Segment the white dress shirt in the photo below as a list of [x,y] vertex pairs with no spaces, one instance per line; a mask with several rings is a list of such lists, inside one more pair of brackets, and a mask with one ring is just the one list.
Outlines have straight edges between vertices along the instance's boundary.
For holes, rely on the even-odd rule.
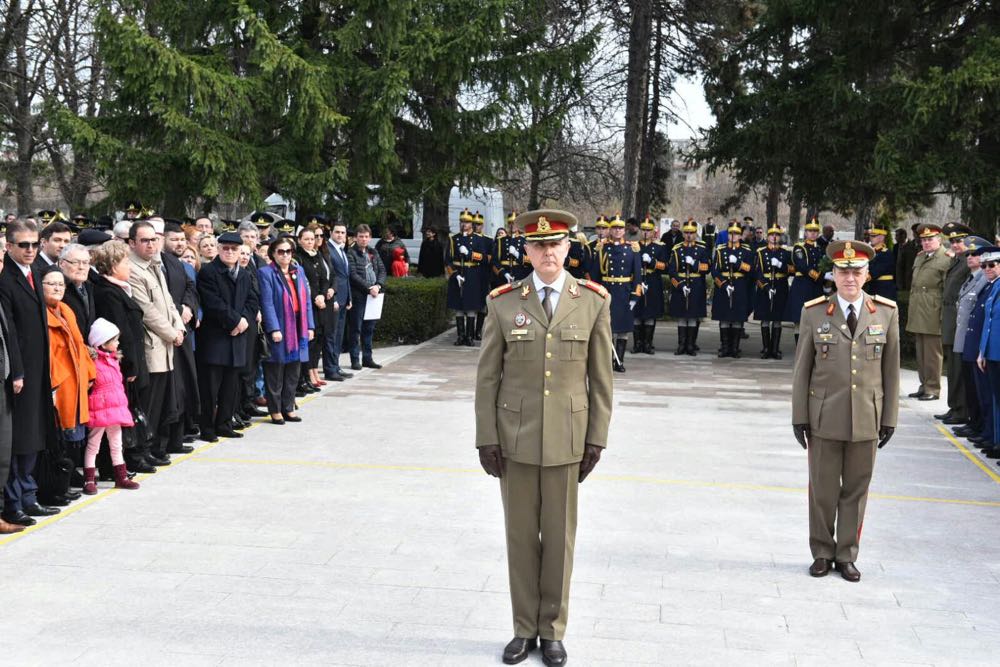
[[557,278],[552,284],[546,284],[540,277],[537,272],[532,271],[532,280],[540,301],[544,301],[545,297],[544,288],[548,287],[552,288],[552,292],[549,298],[553,315],[556,312],[560,295],[564,287],[566,278],[566,271],[562,270]]
[[864,293],[862,292],[858,299],[854,302],[846,301],[838,292],[837,297],[840,308],[846,321],[848,315],[848,307],[853,304],[854,308],[854,313],[856,318],[860,318],[861,310],[864,300]]

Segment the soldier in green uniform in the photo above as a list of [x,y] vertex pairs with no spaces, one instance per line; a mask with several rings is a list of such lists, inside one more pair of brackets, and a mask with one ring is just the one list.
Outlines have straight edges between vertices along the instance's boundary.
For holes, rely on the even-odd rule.
[[564,268],[569,231],[576,223],[575,217],[563,211],[541,210],[522,214],[516,221],[524,233],[534,272],[527,278],[491,291],[476,383],[476,444],[483,469],[499,479],[505,514],[509,573],[515,638],[504,649],[503,662],[513,664],[523,661],[541,639],[542,658],[546,665],[564,665],[568,657],[562,643],[566,627],[576,527],[578,486],[595,466],[607,441],[612,402],[610,301],[604,288],[590,281],[574,279]]
[[906,325],[906,331],[915,335],[917,367],[920,384],[919,389],[908,396],[924,401],[938,400],[940,393],[940,383],[943,359],[941,319],[942,301],[945,278],[953,259],[941,246],[941,227],[930,222],[918,226],[917,235],[922,249],[914,261],[910,289],[909,306]]
[[876,451],[888,442],[897,424],[900,367],[898,313],[895,302],[880,296],[869,296],[861,290],[867,278],[867,265],[875,253],[871,246],[859,241],[830,241],[825,252],[832,261],[837,293],[808,301],[803,307],[793,375],[792,422],[796,440],[808,450],[810,546],[814,560],[808,571],[817,578],[828,574],[832,563],[844,579],[855,583],[861,578],[855,565]]

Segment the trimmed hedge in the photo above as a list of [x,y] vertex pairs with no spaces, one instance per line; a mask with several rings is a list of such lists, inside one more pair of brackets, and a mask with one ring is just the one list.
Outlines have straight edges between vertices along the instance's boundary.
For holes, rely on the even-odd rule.
[[413,277],[393,278],[389,277],[386,282],[385,299],[382,316],[375,328],[374,337],[377,342],[388,344],[416,344],[429,339],[445,331],[449,325],[446,303],[447,280],[443,278],[431,278]]

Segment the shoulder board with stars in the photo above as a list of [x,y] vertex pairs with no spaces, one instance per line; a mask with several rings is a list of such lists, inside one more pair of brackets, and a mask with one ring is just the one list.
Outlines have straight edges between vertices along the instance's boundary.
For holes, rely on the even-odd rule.
[[580,279],[576,282],[581,286],[587,288],[597,293],[603,298],[607,298],[608,294],[607,290],[601,285],[588,280]]
[[808,308],[822,304],[827,301],[827,296],[822,296],[813,299],[804,303],[804,307]]
[[884,297],[880,295],[876,295],[871,298],[876,302],[892,308],[896,308],[897,306],[896,302],[888,298]]
[[490,299],[494,299],[501,295],[511,291],[515,289],[515,284],[509,282],[508,284],[500,286],[492,290],[489,295]]

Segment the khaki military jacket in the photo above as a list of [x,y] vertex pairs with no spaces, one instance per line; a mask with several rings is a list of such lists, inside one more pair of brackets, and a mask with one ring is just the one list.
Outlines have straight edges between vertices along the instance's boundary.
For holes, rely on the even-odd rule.
[[567,276],[552,321],[548,322],[531,276],[490,293],[478,367],[476,387],[476,446],[501,445],[504,457],[523,464],[546,466],[564,465],[580,461],[586,444],[606,447],[612,407],[612,346],[609,305],[611,301],[603,287]]
[[898,419],[899,374],[900,367],[898,313],[895,303],[882,297],[865,296],[853,338],[835,294],[806,302],[801,314],[800,330],[793,375],[793,424],[810,424],[812,435],[831,440],[857,442],[877,439],[880,426],[895,427]]
[[905,330],[912,333],[941,335],[941,317],[942,299],[945,277],[952,263],[952,259],[943,248],[938,248],[931,257],[922,251],[915,260],[910,288],[908,317]]

